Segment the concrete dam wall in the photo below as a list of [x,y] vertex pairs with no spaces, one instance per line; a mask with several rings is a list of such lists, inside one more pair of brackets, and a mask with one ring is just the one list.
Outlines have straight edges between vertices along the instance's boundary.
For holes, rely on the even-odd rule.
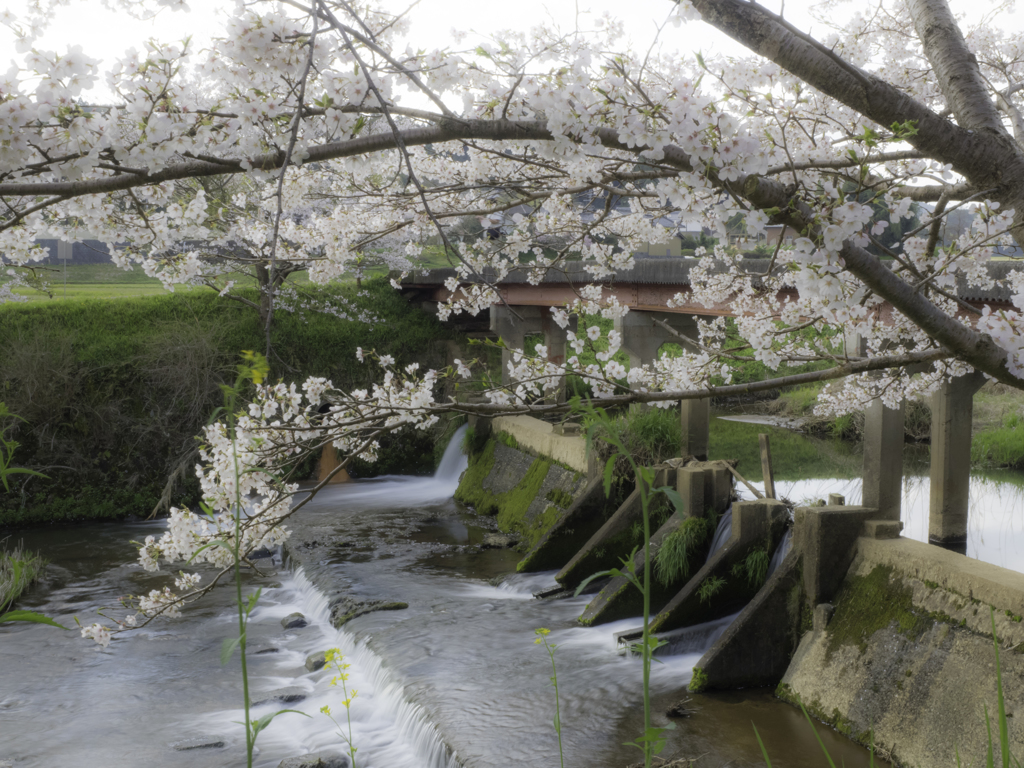
[[[725,543],[713,551],[708,540],[692,553],[684,578],[658,586],[651,626],[664,641],[739,610],[738,616],[696,665],[690,686],[694,696],[714,696],[716,690],[771,686],[782,700],[805,706],[812,715],[899,765],[915,767],[983,763],[989,740],[986,711],[998,741],[997,647],[1011,754],[1024,754],[1024,575],[900,536],[902,524],[873,507],[821,506],[790,509],[776,499],[736,502],[730,475],[722,463],[674,460],[656,468],[655,486],[672,485],[684,501],[683,511],[652,507],[651,556],[689,521],[705,518],[725,525]],[[608,499],[580,436],[557,434],[550,424],[520,418],[494,420],[494,429],[481,438],[456,496],[482,513],[497,514],[500,528],[520,535],[521,571],[560,569],[555,579],[569,595],[584,578],[630,554],[640,515],[637,489],[631,480],[621,479]],[[591,584],[593,598],[579,620],[592,625],[640,614],[630,589],[612,579]],[[768,578],[756,583],[737,578],[752,552],[776,553]],[[703,600],[701,587],[716,579],[727,583],[712,601]],[[608,641],[628,644],[635,633],[624,632]],[[788,528],[791,550],[780,544]]]

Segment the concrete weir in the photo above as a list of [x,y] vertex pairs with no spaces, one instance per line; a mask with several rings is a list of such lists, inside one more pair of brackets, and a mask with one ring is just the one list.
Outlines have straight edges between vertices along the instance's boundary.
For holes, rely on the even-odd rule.
[[[733,501],[728,540],[708,557],[709,540],[693,551],[688,580],[656,586],[651,630],[670,643],[662,652],[686,645],[708,623],[740,612],[694,667],[690,689],[710,696],[716,690],[774,686],[778,696],[807,710],[854,740],[869,743],[900,766],[954,765],[958,753],[962,764],[981,764],[988,741],[985,713],[997,713],[996,650],[998,646],[1011,752],[1024,753],[1024,681],[1024,575],[967,558],[955,551],[966,529],[964,435],[970,421],[970,398],[978,382],[976,377],[955,381],[937,394],[933,432],[931,545],[900,537],[901,446],[893,444],[902,412],[876,401],[867,408],[863,506],[830,505],[790,508],[777,500]],[[490,439],[471,461],[459,491],[482,511],[497,511],[500,526],[517,530],[528,544],[520,570],[561,568],[555,579],[568,591],[596,572],[614,567],[638,545],[636,527],[642,516],[639,489],[619,486],[609,499],[580,437],[562,434],[534,420],[497,424]],[[732,497],[732,476],[722,463],[693,460],[697,451],[654,468],[656,487],[674,486],[683,501],[679,510],[663,502],[652,509],[651,557],[686,525],[724,511]],[[580,619],[584,624],[599,624],[638,614],[640,594],[622,577],[601,582]],[[792,548],[764,580],[763,558],[774,552],[791,524]],[[638,632],[618,633],[617,640],[628,645]],[[638,570],[645,564],[639,551],[632,562]]]

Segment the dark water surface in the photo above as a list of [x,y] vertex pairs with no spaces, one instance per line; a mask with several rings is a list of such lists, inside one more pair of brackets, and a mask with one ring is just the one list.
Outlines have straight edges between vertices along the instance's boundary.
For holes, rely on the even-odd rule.
[[[639,751],[622,745],[641,731],[640,662],[616,654],[612,633],[636,626],[637,619],[586,629],[575,624],[587,598],[539,602],[531,593],[553,584],[553,573],[515,575],[516,553],[478,547],[490,525],[450,499],[460,467],[458,456],[434,478],[387,478],[330,488],[306,508],[296,534],[328,528],[345,541],[326,550],[320,566],[329,568],[337,585],[358,599],[405,600],[408,610],[365,615],[338,631],[329,625],[327,601],[302,574],[275,564],[266,577],[250,577],[248,589],[266,587],[248,634],[253,650],[277,650],[250,656],[253,692],[289,686],[301,687],[308,698],[288,705],[313,716],[283,715],[260,736],[258,766],[275,766],[283,758],[319,749],[342,751],[342,741],[318,710],[326,703],[342,715],[341,694],[325,672],[306,673],[305,655],[337,645],[351,664],[353,730],[359,768],[505,768],[553,768],[559,764],[547,652],[533,642],[536,627],[549,627],[556,649],[566,767],[619,768],[639,759]],[[20,768],[59,766],[156,768],[241,766],[244,759],[237,660],[219,665],[221,640],[235,633],[231,588],[223,587],[176,619],[161,621],[101,648],[73,633],[29,624],[0,626],[0,759]],[[726,626],[723,621],[696,632],[692,652],[664,658],[653,670],[655,722],[666,725],[665,709],[687,697],[693,715],[677,721],[666,754],[703,758],[701,766],[763,766],[751,723],[757,724],[775,765],[807,768],[825,765],[812,728],[798,711],[760,691],[689,697],[685,690],[694,663]],[[52,560],[55,576],[29,594],[23,607],[42,611],[67,624],[92,622],[102,607],[119,617],[118,596],[161,587],[170,577],[136,567],[131,542],[162,531],[158,521],[28,530],[11,537]],[[868,766],[868,753],[825,727],[815,727],[838,765]],[[175,751],[171,745],[198,736],[224,741],[224,747]],[[279,619],[298,609],[311,620],[307,628],[285,631]]]

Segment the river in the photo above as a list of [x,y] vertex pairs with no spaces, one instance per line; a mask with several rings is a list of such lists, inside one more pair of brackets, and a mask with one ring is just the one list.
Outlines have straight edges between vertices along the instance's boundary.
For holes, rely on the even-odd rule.
[[[249,630],[251,689],[257,693],[287,686],[300,688],[306,699],[285,705],[312,716],[283,715],[259,736],[257,766],[271,768],[284,758],[319,750],[342,752],[341,740],[319,709],[327,703],[339,714],[342,695],[325,672],[306,672],[306,655],[339,646],[352,666],[350,686],[359,690],[351,708],[359,768],[558,767],[550,661],[533,639],[536,627],[549,627],[556,652],[566,766],[620,768],[639,759],[639,751],[622,745],[641,730],[639,661],[615,654],[612,633],[635,625],[636,619],[587,629],[575,624],[587,598],[538,601],[531,594],[553,584],[553,573],[515,575],[516,552],[478,546],[493,521],[479,518],[450,498],[465,460],[451,449],[434,478],[389,477],[328,488],[306,508],[295,537],[313,541],[330,530],[329,544],[317,550],[316,569],[356,599],[403,600],[409,609],[365,615],[336,631],[328,621],[328,601],[302,570],[274,561],[265,577],[248,576],[247,589],[266,588]],[[237,658],[221,667],[220,641],[234,633],[231,589],[219,589],[176,619],[162,621],[99,648],[74,633],[29,624],[0,626],[0,767],[7,761],[17,768],[69,765],[102,768],[208,768],[245,765]],[[755,690],[691,698],[692,716],[677,720],[665,754],[704,758],[700,764],[711,767],[763,765],[751,723],[756,724],[775,765],[801,768],[825,764],[814,734],[821,736],[837,764],[868,766],[868,753],[821,725],[812,728],[797,710],[775,701],[768,691]],[[104,606],[116,617],[118,596],[161,586],[167,578],[135,566],[133,541],[163,530],[162,520],[25,530],[10,538],[42,553],[55,565],[46,583],[34,589],[22,603],[67,624],[90,623]],[[791,435],[793,451],[773,432],[780,488],[793,499],[842,492],[854,503],[857,483],[849,478],[856,454]],[[1020,484],[985,477],[983,512],[971,535],[975,553],[1018,563]],[[653,665],[652,688],[657,723],[666,724],[665,709],[682,698],[694,663],[726,625],[721,623],[696,629],[690,647]],[[792,457],[829,454],[825,467],[841,467],[825,478],[786,479]],[[311,624],[298,630],[283,630],[280,619],[295,611],[303,612]],[[182,751],[173,747],[191,739],[224,744]],[[907,533],[914,536],[916,513],[911,514]],[[911,480],[907,495],[923,494]],[[721,439],[711,450],[729,448]]]

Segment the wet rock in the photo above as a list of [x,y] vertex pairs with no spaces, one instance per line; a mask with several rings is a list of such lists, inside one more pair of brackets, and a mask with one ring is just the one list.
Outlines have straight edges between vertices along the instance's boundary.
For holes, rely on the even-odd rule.
[[506,549],[515,546],[517,542],[517,538],[513,535],[502,533],[492,533],[484,534],[481,546],[482,549]]
[[[39,582],[46,588],[55,589],[61,588],[73,579],[73,575],[71,571],[66,568],[52,564],[47,564],[39,578]],[[0,768],[3,768],[3,763],[0,761]]]
[[306,627],[308,623],[304,615],[299,612],[297,612],[290,614],[280,621],[284,629],[294,629]]
[[261,547],[251,551],[248,555],[248,559],[253,560],[260,559],[273,558],[276,554],[274,550],[266,547]]
[[693,707],[691,698],[687,698],[679,701],[669,707],[666,711],[666,717],[675,718],[689,717],[696,712],[696,708]]
[[320,671],[326,664],[326,652],[322,651],[307,656],[305,663],[306,669],[310,672]]
[[408,603],[396,601],[371,601],[361,602],[348,597],[341,597],[331,604],[330,621],[335,628],[339,628],[353,619],[372,612],[383,611],[400,610],[408,608]]
[[286,703],[292,703],[304,700],[308,694],[304,689],[296,687],[286,687],[255,694],[251,699],[251,706],[258,706],[263,704],[273,702]]
[[[199,749],[209,749],[222,748],[226,745],[223,740],[217,737],[199,737],[181,741],[171,744],[171,748],[177,751],[187,751]],[[0,762],[0,766],[2,766],[3,762]]]
[[312,753],[302,756],[284,759],[277,768],[348,768],[348,758],[340,755],[324,755],[321,753]]
[[248,649],[248,653],[255,655],[273,654],[278,653],[280,649],[275,646],[256,646]]

